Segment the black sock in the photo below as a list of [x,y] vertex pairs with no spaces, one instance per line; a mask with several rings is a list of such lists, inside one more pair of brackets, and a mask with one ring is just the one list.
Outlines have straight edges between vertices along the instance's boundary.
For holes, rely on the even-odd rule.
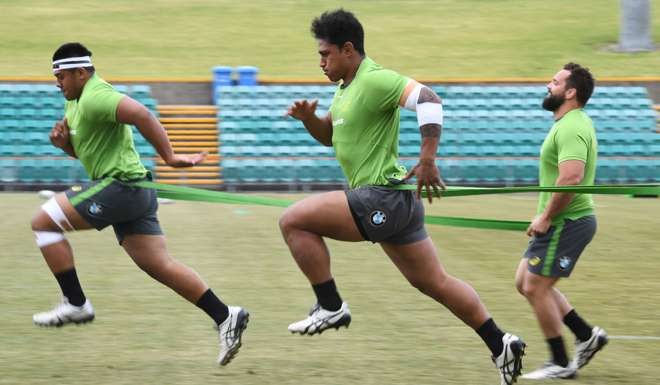
[[325,309],[331,311],[335,311],[340,309],[342,305],[342,300],[338,292],[335,283],[333,278],[325,282],[318,284],[312,285],[314,291],[316,295],[318,303]]
[[75,306],[81,306],[85,303],[86,299],[81,287],[75,268],[71,268],[73,269],[69,270],[55,274],[54,275],[61,289],[64,296],[68,299],[69,303]]
[[229,312],[228,307],[213,293],[211,289],[208,289],[199,299],[195,304],[204,311],[219,325],[226,319],[228,318]]
[[573,308],[570,312],[565,315],[563,319],[563,323],[574,333],[578,340],[582,341],[586,341],[591,338],[592,332],[592,327],[588,324],[576,313]]
[[504,347],[502,339],[505,333],[497,326],[492,318],[490,318],[482,324],[479,328],[475,330],[477,333],[487,345],[491,352],[494,357],[498,357],[501,353]]
[[568,359],[562,336],[551,338],[546,340],[550,348],[553,362],[558,365],[563,367],[567,367],[568,363]]

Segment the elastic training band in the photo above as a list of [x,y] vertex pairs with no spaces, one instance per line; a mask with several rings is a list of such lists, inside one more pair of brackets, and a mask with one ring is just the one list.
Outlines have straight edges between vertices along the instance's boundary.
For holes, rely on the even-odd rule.
[[[444,198],[462,196],[535,192],[542,191],[618,195],[660,195],[660,185],[656,184],[614,185],[578,186],[542,187],[535,186],[525,187],[488,188],[450,187],[439,195]],[[287,207],[296,201],[241,194],[214,191],[188,187],[163,184],[147,181],[141,181],[134,184],[140,187],[153,189],[157,190],[159,197],[168,199],[222,203],[229,204],[248,204],[279,207]],[[512,221],[489,219],[437,216],[425,216],[425,223],[449,226],[489,229],[522,231],[527,229],[529,222],[523,221]],[[403,189],[417,190],[415,185],[404,185]],[[422,195],[427,196],[424,191]]]

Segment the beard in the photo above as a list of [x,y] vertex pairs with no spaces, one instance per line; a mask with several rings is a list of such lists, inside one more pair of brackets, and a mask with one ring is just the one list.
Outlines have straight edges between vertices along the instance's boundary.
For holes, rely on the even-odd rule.
[[542,103],[542,107],[546,110],[553,112],[554,112],[564,103],[565,99],[563,95],[554,95],[550,94],[544,98]]

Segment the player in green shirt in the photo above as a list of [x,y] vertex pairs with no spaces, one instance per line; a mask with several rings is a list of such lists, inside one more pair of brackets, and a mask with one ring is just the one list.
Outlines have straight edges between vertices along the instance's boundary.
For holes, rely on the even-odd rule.
[[[516,278],[517,289],[530,302],[550,349],[552,358],[544,367],[522,376],[529,379],[572,378],[607,342],[607,335],[602,328],[589,326],[575,311],[566,298],[555,286],[561,277],[569,277],[583,250],[592,239],[596,231],[596,221],[593,211],[593,202],[590,194],[551,193],[541,192],[536,216],[527,230],[527,235],[532,237],[527,250],[517,269]],[[548,94],[543,101],[543,108],[554,113],[555,122],[541,146],[539,177],[540,186],[594,185],[597,156],[597,141],[592,121],[583,109],[593,92],[595,82],[589,70],[574,63],[567,63],[547,85]],[[562,321],[576,335],[576,352],[573,360],[569,362],[561,333]]]
[[157,216],[156,190],[137,187],[132,183],[152,177],[140,161],[134,146],[130,125],[136,126],[140,132],[154,147],[170,167],[190,167],[204,160],[206,154],[182,155],[175,154],[165,131],[156,118],[141,104],[116,90],[97,75],[91,61],[91,52],[80,43],[66,43],[57,49],[53,56],[53,72],[65,99],[65,117],[55,125],[50,134],[51,143],[71,156],[80,160],[92,181],[81,186],[74,186],[65,192],[56,195],[43,205],[32,220],[32,228],[36,236],[36,241],[50,269],[61,287],[64,299],[53,310],[33,315],[33,321],[39,326],[60,326],[71,323],[84,323],[92,321],[95,316],[91,303],[84,294],[75,269],[72,250],[63,232],[95,228],[99,230],[111,225],[121,246],[139,267],[153,277],[205,311],[215,322],[219,332],[220,344],[219,365],[226,365],[241,347],[241,337],[249,318],[248,312],[237,306],[227,306],[218,298],[195,271],[169,256]]
[[[324,193],[307,198],[288,208],[280,220],[280,228],[295,260],[310,282],[318,300],[307,318],[289,325],[290,332],[311,335],[350,324],[351,316],[347,303],[341,299],[331,273],[329,252],[323,237],[354,242],[367,240],[378,243],[410,283],[424,293],[443,305],[479,334],[489,348],[503,384],[513,384],[519,374],[525,345],[518,337],[500,330],[474,290],[470,285],[448,274],[440,263],[433,243],[424,229],[424,210],[420,195],[422,188],[430,193],[444,188],[435,160],[442,124],[442,106],[440,98],[429,88],[377,64],[364,53],[362,26],[352,13],[340,9],[324,13],[313,21],[311,30],[318,41],[321,69],[331,81],[339,83],[328,115],[318,117],[315,112],[317,101],[296,101],[288,110],[288,115],[302,121],[307,130],[323,145],[333,146],[342,169],[349,182],[350,190]],[[399,107],[416,111],[422,139],[420,161],[409,172],[398,163]],[[417,178],[417,192],[396,188],[413,176]]]

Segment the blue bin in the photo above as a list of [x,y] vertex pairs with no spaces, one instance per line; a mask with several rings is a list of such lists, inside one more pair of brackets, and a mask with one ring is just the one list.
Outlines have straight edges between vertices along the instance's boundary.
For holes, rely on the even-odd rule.
[[237,67],[238,77],[238,85],[249,86],[257,85],[257,78],[258,68],[251,66],[241,66]]
[[217,93],[217,87],[222,86],[232,86],[232,76],[233,68],[229,66],[217,66],[212,68],[213,76],[213,103],[216,104],[217,100],[216,91]]

